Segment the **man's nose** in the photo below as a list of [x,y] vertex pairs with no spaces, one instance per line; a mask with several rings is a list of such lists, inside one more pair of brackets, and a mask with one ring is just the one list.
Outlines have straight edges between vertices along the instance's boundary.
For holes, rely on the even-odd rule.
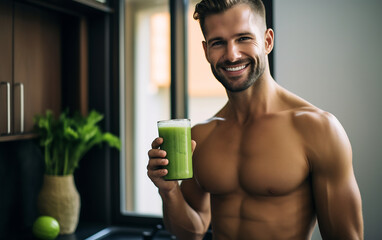
[[229,43],[225,46],[227,46],[226,51],[226,60],[231,61],[229,62],[234,62],[240,59],[241,58],[241,54],[239,46],[236,45],[238,44],[233,43]]

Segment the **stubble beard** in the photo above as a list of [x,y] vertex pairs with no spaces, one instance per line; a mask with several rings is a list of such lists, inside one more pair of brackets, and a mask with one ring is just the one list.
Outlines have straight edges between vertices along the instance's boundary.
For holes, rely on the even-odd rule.
[[[257,65],[255,60],[254,59],[242,60],[234,62],[228,62],[218,63],[215,68],[211,63],[211,69],[216,79],[224,86],[227,91],[234,92],[239,92],[243,91],[247,89],[255,83],[265,71],[265,56],[259,56],[259,58],[257,58]],[[250,70],[248,76],[248,77],[244,82],[239,85],[235,86],[229,82],[233,81],[234,82],[243,76],[238,76],[236,80],[235,77],[231,77],[231,80],[228,79],[220,72],[216,69],[222,69],[222,66],[238,65],[245,62],[247,62],[248,65],[249,63]]]

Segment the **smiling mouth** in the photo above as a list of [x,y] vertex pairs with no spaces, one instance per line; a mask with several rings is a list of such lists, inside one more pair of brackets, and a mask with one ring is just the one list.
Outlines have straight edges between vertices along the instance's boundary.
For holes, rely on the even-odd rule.
[[241,70],[247,67],[249,65],[247,64],[243,65],[242,65],[234,67],[225,67],[224,70],[230,72],[236,72]]

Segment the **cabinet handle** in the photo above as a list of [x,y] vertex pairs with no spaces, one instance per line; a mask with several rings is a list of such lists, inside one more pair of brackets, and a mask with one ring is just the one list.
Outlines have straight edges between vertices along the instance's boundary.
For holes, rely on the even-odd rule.
[[19,86],[20,90],[20,133],[23,133],[24,131],[24,87],[23,83],[15,83],[15,86]]
[[6,85],[7,91],[7,134],[10,134],[11,132],[11,127],[10,123],[11,125],[10,116],[10,83],[8,82],[1,82],[1,85]]

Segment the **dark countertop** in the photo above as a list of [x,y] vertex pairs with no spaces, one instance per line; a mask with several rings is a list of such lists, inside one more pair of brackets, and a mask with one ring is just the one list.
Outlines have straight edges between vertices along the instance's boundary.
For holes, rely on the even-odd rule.
[[[58,240],[82,240],[87,238],[91,236],[105,228],[106,226],[100,224],[94,223],[79,223],[79,224],[74,234],[60,235],[55,239]],[[9,240],[37,240],[33,235],[31,231],[30,230],[22,232],[19,232],[11,236],[0,236],[0,239]]]
[[[59,235],[55,240],[84,240],[89,238],[101,231],[108,233],[99,239],[108,240],[118,240],[122,239],[141,240],[149,239],[164,240],[172,240],[176,239],[175,237],[170,235],[167,231],[163,230],[161,225],[157,225],[154,229],[142,228],[138,227],[118,226],[106,226],[101,224],[93,223],[79,223],[79,224],[74,234]],[[0,236],[0,239],[13,240],[37,240],[30,231],[28,232],[15,234],[15,236],[10,236],[4,237]],[[212,240],[212,235],[210,229],[204,237],[205,240]],[[150,237],[155,234],[154,238]],[[90,240],[94,240],[97,238],[93,238]]]
[[92,223],[80,223],[77,228],[74,234],[60,235],[55,239],[58,240],[82,240],[87,238],[95,234],[105,228],[106,226],[98,224]]

